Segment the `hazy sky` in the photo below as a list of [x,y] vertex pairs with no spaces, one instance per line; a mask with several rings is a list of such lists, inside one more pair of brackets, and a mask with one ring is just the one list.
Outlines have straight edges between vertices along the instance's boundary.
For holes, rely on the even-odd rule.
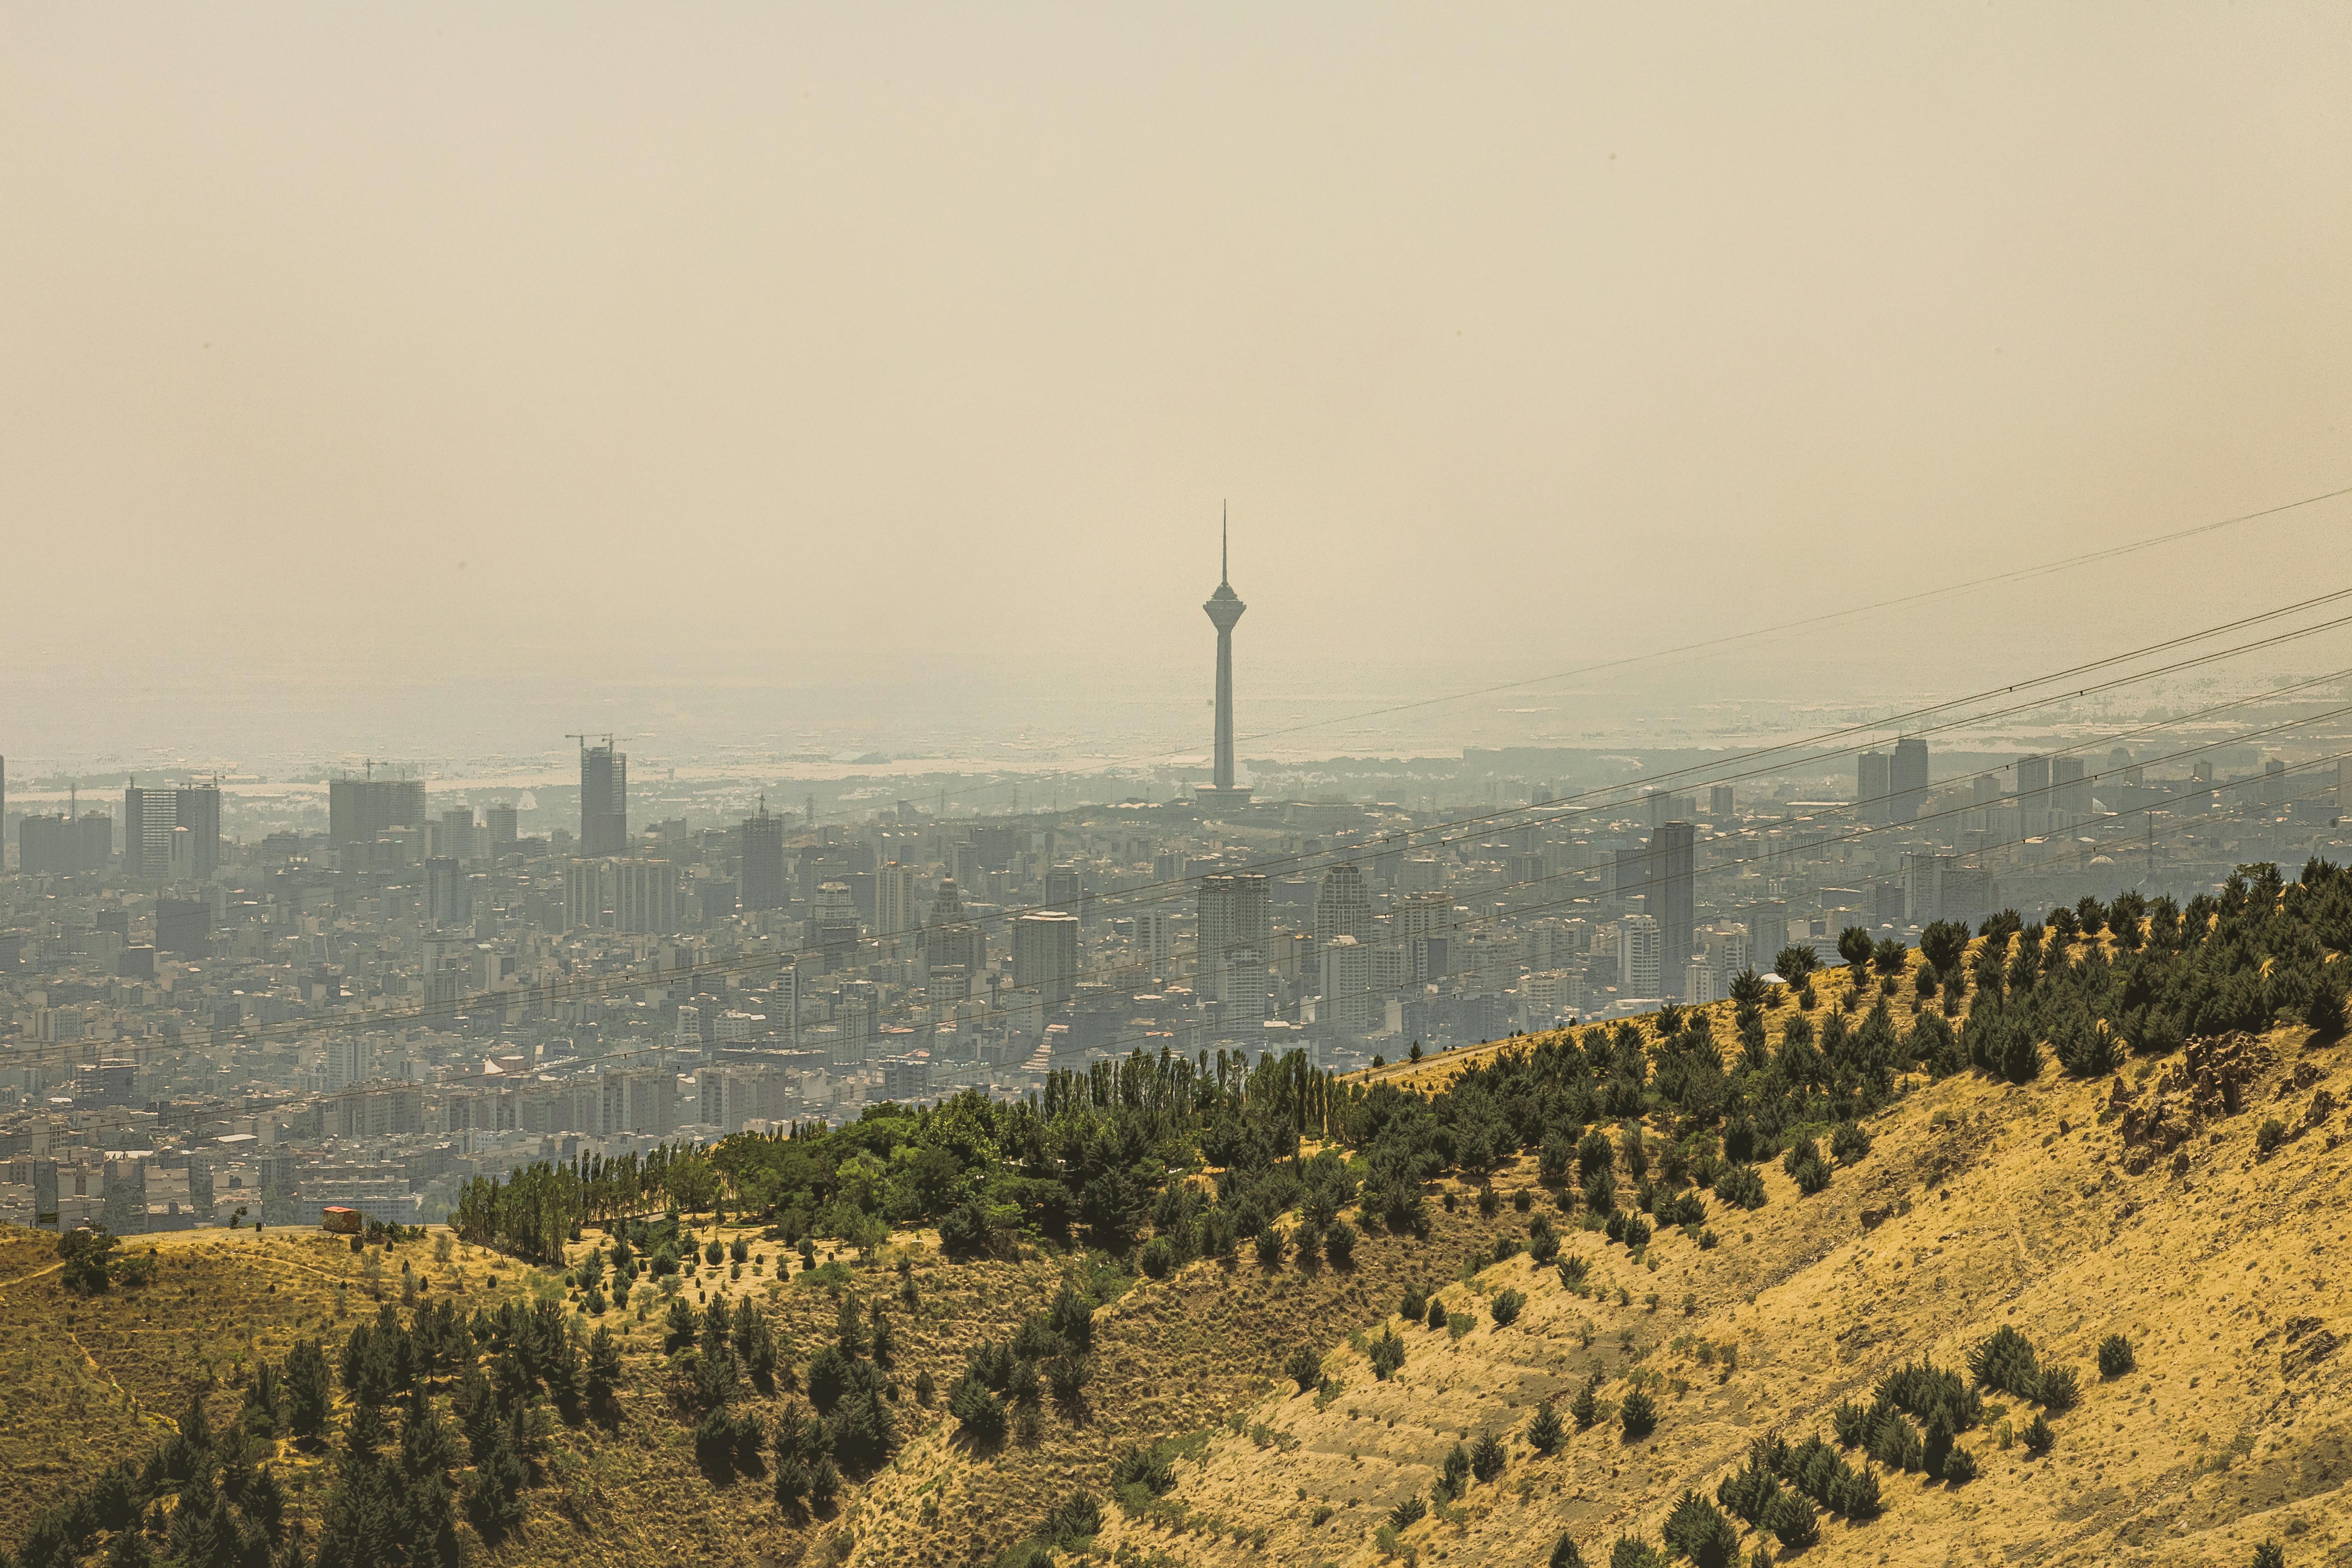
[[[1422,696],[1453,679],[1525,674],[2205,521],[2352,482],[2352,6],[131,6],[0,5],[0,477],[7,612],[0,706],[121,729],[107,684],[157,682],[184,733],[285,690],[475,694],[521,677],[549,694],[702,679],[892,691],[1207,689],[1217,506],[1232,501],[1244,684]],[[2341,582],[2352,502],[1987,601],[2022,661]],[[1958,606],[1852,630],[1798,651],[1825,666],[1897,658],[1890,680],[2000,674]]]

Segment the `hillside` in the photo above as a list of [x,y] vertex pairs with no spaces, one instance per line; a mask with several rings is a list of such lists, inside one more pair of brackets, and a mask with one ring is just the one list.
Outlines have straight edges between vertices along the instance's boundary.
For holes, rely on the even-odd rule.
[[[2332,1251],[2342,1220],[2342,976],[2352,888],[2322,867],[2291,888],[2257,876],[2186,910],[2133,906],[1979,936],[1948,929],[1794,985],[1614,1026],[1499,1042],[1336,1081],[1286,1062],[1136,1060],[1061,1080],[1033,1107],[968,1102],[648,1163],[543,1169],[469,1190],[454,1234],[194,1233],[132,1240],[95,1275],[43,1235],[0,1232],[1,1534],[28,1567],[100,1561],[739,1563],[1584,1563],[1638,1568],[1670,1545],[1702,1563],[2242,1563],[2274,1539],[2289,1563],[2352,1562],[2352,1386]],[[1554,1454],[1536,1452],[1545,1402],[1563,1430]]]

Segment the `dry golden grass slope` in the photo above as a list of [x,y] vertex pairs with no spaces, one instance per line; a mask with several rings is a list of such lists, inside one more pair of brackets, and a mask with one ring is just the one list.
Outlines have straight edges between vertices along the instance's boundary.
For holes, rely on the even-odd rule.
[[[2256,1128],[2273,1114],[2291,1128],[2352,1096],[2345,1046],[2312,1051],[2299,1027],[2266,1038],[2273,1061],[2239,1113],[2200,1128],[2183,1176],[2163,1159],[2130,1175],[2109,1079],[2008,1086],[1969,1076],[1919,1088],[1872,1123],[1874,1149],[1810,1199],[1770,1165],[1763,1210],[1712,1215],[1723,1245],[1706,1252],[1671,1232],[1651,1247],[1652,1271],[1592,1233],[1568,1229],[1569,1250],[1593,1259],[1594,1299],[1580,1299],[1521,1254],[1444,1291],[1480,1321],[1465,1339],[1402,1325],[1410,1358],[1393,1383],[1375,1382],[1362,1354],[1339,1347],[1329,1362],[1346,1388],[1328,1403],[1273,1387],[1245,1417],[1262,1435],[1222,1434],[1171,1495],[1186,1508],[1266,1528],[1265,1538],[1240,1542],[1148,1517],[1114,1521],[1098,1546],[1132,1563],[1357,1564],[1384,1560],[1373,1538],[1390,1503],[1428,1489],[1449,1447],[1487,1430],[1504,1436],[1512,1458],[1503,1477],[1402,1532],[1400,1546],[1423,1561],[1539,1564],[1564,1530],[1599,1563],[1622,1533],[1656,1539],[1667,1510],[1686,1487],[1709,1497],[1759,1435],[1829,1436],[1829,1412],[1906,1359],[1964,1366],[1966,1348],[2006,1323],[2084,1375],[2082,1405],[2054,1419],[2056,1448],[2040,1461],[1999,1436],[2032,1417],[2017,1402],[1963,1442],[1982,1462],[1979,1479],[1958,1489],[1885,1475],[1885,1513],[1867,1524],[1825,1520],[1822,1542],[1791,1561],[1844,1563],[2245,1563],[2264,1537],[2284,1542],[2290,1563],[2352,1563],[2352,1357],[2337,1346],[2352,1328],[2342,1279],[2347,1156],[2326,1119],[2262,1158]],[[1613,1400],[1633,1363],[1665,1381],[1655,1435],[1632,1443],[1604,1421],[1547,1460],[1532,1456],[1521,1435],[1540,1397],[1569,1394],[1596,1369]],[[2137,1370],[2103,1381],[2095,1350],[2113,1331],[2135,1342]],[[1507,1286],[1529,1298],[1517,1324],[1495,1329],[1482,1300]],[[1532,1179],[1531,1162],[1497,1181],[1504,1191]]]
[[[1519,1256],[1461,1280],[1463,1264],[1528,1224],[1508,1204],[1485,1220],[1462,1184],[1424,1240],[1367,1235],[1349,1269],[1205,1261],[1130,1289],[1097,1316],[1095,1382],[1082,1419],[1049,1412],[1034,1439],[977,1455],[911,1389],[925,1370],[944,1391],[978,1339],[1002,1336],[1050,1298],[1065,1266],[1050,1257],[948,1266],[926,1236],[901,1234],[847,1289],[888,1301],[898,1333],[900,1449],[820,1520],[783,1514],[760,1476],[717,1485],[695,1465],[690,1428],[664,1398],[659,1314],[616,1313],[631,1381],[619,1429],[562,1428],[520,1535],[474,1560],[518,1563],[988,1563],[1076,1487],[1106,1502],[1090,1560],[1131,1568],[1245,1563],[1367,1565],[1391,1556],[1375,1536],[1391,1502],[1428,1489],[1450,1446],[1491,1430],[1510,1452],[1503,1477],[1402,1532],[1394,1559],[1538,1565],[1565,1529],[1599,1564],[1622,1533],[1651,1538],[1685,1487],[1707,1495],[1759,1435],[1827,1433],[1829,1411],[1906,1359],[1960,1365],[1968,1346],[2006,1323],[2084,1375],[2084,1395],[2043,1460],[1999,1437],[2032,1415],[2015,1402],[1966,1438],[1982,1474],[1958,1490],[1887,1475],[1882,1518],[1825,1529],[1799,1563],[2247,1563],[2259,1539],[2283,1540],[2290,1564],[2352,1563],[2352,1352],[2338,1258],[2348,1185],[2336,1107],[2352,1100],[2352,1045],[2318,1048],[2295,1028],[2255,1041],[2242,1111],[2192,1124],[2184,1161],[2126,1147],[2116,1080],[1922,1081],[1870,1123],[1874,1148],[1809,1199],[1770,1164],[1764,1209],[1713,1212],[1714,1249],[1664,1231],[1642,1261],[1564,1221],[1568,1250],[1592,1260],[1589,1297]],[[63,1290],[50,1237],[0,1228],[0,1543],[14,1542],[36,1511],[117,1457],[143,1458],[194,1389],[226,1422],[254,1363],[313,1333],[338,1346],[352,1323],[399,1292],[401,1262],[467,1309],[564,1290],[559,1278],[436,1238],[398,1247],[374,1279],[341,1239],[289,1231],[141,1237],[162,1265],[153,1285],[87,1300]],[[1648,1440],[1626,1443],[1608,1420],[1539,1459],[1522,1437],[1538,1399],[1569,1394],[1596,1372],[1612,1404],[1634,1374],[1657,1383],[1663,1416]],[[733,1227],[768,1261],[734,1280],[708,1268],[685,1289],[751,1295],[800,1368],[834,1332],[837,1300],[827,1287],[774,1281],[775,1244]],[[1364,1353],[1409,1284],[1435,1288],[1478,1325],[1464,1337],[1402,1325],[1409,1358],[1394,1382],[1375,1381]],[[1179,1438],[1175,1490],[1133,1518],[1109,1504],[1108,1462],[1122,1444]],[[296,1518],[316,1517],[330,1461],[279,1446]],[[1337,1394],[1297,1396],[1281,1366],[1302,1345],[1322,1352]],[[1383,1071],[1426,1089],[1510,1043]],[[2093,1356],[2109,1332],[2131,1337],[2138,1370],[2103,1381]],[[2143,1108],[2176,1063],[2127,1066],[2123,1082]],[[1518,1322],[1497,1330],[1484,1307],[1504,1287],[1528,1297]],[[2273,1115],[2297,1132],[2258,1158],[2256,1129]],[[922,1304],[907,1310],[891,1264],[909,1258]],[[1527,1160],[1496,1178],[1506,1199],[1534,1181]],[[772,1420],[784,1393],[752,1405]]]

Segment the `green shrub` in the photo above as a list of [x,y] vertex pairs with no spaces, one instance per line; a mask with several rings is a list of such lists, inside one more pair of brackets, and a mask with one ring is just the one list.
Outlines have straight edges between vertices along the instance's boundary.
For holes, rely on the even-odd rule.
[[1599,1379],[1596,1373],[1580,1390],[1570,1405],[1570,1414],[1580,1429],[1590,1429],[1597,1421],[1599,1405],[1598,1395]]
[[1774,1498],[1765,1512],[1760,1528],[1772,1534],[1785,1551],[1801,1551],[1815,1543],[1820,1538],[1819,1515],[1812,1504],[1795,1489],[1783,1489]]
[[1734,1163],[1717,1173],[1714,1190],[1717,1200],[1731,1206],[1750,1211],[1760,1209],[1766,1203],[1766,1191],[1760,1175],[1751,1165]]
[[1940,1470],[1941,1478],[1947,1486],[1955,1487],[1966,1484],[1974,1479],[1978,1472],[1977,1461],[1970,1450],[1955,1447],[1945,1459]]
[[1382,1335],[1371,1344],[1368,1356],[1377,1380],[1387,1381],[1405,1363],[1405,1342],[1392,1330],[1384,1328]]
[[1515,1211],[1523,1215],[1528,1214],[1532,1206],[1532,1195],[1526,1188],[1520,1188],[1513,1194],[1512,1205]]
[[1449,1499],[1458,1499],[1466,1491],[1470,1471],[1470,1459],[1467,1450],[1458,1442],[1451,1447],[1443,1463],[1438,1490]]
[[1582,1288],[1589,1272],[1589,1259],[1572,1254],[1560,1259],[1558,1266],[1559,1272],[1563,1287],[1572,1291]]
[[1969,1360],[1971,1373],[1979,1385],[2003,1391],[2021,1398],[2032,1399],[2040,1393],[2041,1376],[2037,1358],[2030,1342],[2013,1327],[2004,1325],[1971,1350]]
[[1472,1472],[1480,1483],[1491,1483],[1502,1474],[1506,1467],[1507,1459],[1503,1447],[1492,1432],[1481,1435],[1471,1449],[1470,1461]]
[[1666,1560],[1661,1552],[1638,1537],[1621,1537],[1612,1548],[1609,1568],[1665,1568]]
[[1398,1310],[1400,1318],[1412,1322],[1420,1322],[1424,1317],[1429,1304],[1427,1295],[1416,1287],[1408,1287],[1402,1294]]
[[1507,1327],[1516,1321],[1524,1306],[1526,1299],[1523,1293],[1515,1289],[1506,1289],[1496,1293],[1489,1301],[1489,1312],[1496,1328]]
[[1429,1301],[1426,1321],[1429,1328],[1433,1331],[1446,1329],[1449,1322],[1449,1313],[1442,1300],[1433,1297]]
[[1548,1228],[1531,1235],[1528,1249],[1531,1259],[1538,1266],[1548,1266],[1557,1258],[1560,1250],[1560,1242],[1556,1234]]
[[1831,1139],[1831,1152],[1839,1163],[1851,1166],[1868,1155],[1872,1146],[1872,1137],[1856,1122],[1849,1121],[1838,1124]]
[[1335,1267],[1345,1268],[1351,1263],[1353,1251],[1358,1239],[1357,1232],[1344,1218],[1333,1222],[1324,1235],[1323,1243],[1325,1257]]
[[1557,1452],[1565,1441],[1565,1429],[1552,1402],[1547,1399],[1540,1403],[1528,1426],[1526,1436],[1529,1447],[1539,1456],[1549,1457]]
[[2257,1130],[2255,1140],[2257,1152],[2265,1156],[2274,1152],[2284,1140],[2287,1129],[2283,1121],[2273,1117],[2265,1120]]
[[1654,1430],[1657,1420],[1657,1408],[1654,1401],[1643,1388],[1631,1389],[1621,1405],[1619,1414],[1624,1437],[1628,1440],[1637,1440],[1647,1437]]
[[1292,1352],[1285,1365],[1286,1374],[1297,1384],[1298,1392],[1302,1394],[1312,1390],[1319,1381],[1321,1373],[1321,1359],[1312,1349],[1302,1346]]
[[1493,1218],[1499,1210],[1499,1199],[1490,1185],[1481,1185],[1477,1199],[1477,1208],[1482,1218]]
[[1420,1494],[1415,1493],[1400,1501],[1389,1510],[1388,1519],[1391,1525],[1397,1530],[1402,1530],[1420,1521],[1427,1512],[1426,1505]]
[[2136,1370],[2136,1357],[2133,1348],[2126,1336],[2118,1333],[2106,1336],[2098,1346],[2097,1362],[2102,1375],[2112,1379]]
[[1570,1535],[1562,1533],[1555,1544],[1548,1561],[1549,1568],[1586,1568],[1585,1560]]
[[1841,1447],[1853,1448],[1867,1441],[1872,1424],[1870,1412],[1850,1401],[1842,1404],[1832,1412],[1831,1422],[1834,1439]]
[[2074,1407],[2080,1400],[2079,1376],[2072,1366],[2058,1366],[2045,1369],[2042,1374],[2037,1394],[2040,1403],[2053,1413],[2063,1413]]
[[1175,1265],[1175,1250],[1165,1237],[1155,1237],[1142,1250],[1140,1258],[1141,1266],[1146,1275],[1155,1280],[1164,1279]]
[[2252,1562],[2252,1568],[2285,1568],[2286,1561],[2283,1545],[2273,1537],[2266,1540],[2255,1547]]
[[1256,1234],[1254,1244],[1256,1258],[1262,1267],[1271,1269],[1280,1265],[1287,1247],[1286,1238],[1273,1224],[1267,1223]]
[[2023,1444],[2029,1455],[2037,1458],[2045,1456],[2054,1445],[2055,1434],[2043,1415],[2038,1413],[2022,1435]]
[[1668,1550],[1690,1559],[1703,1568],[1729,1568],[1736,1563],[1738,1549],[1738,1530],[1721,1510],[1695,1491],[1686,1489],[1671,1511],[1662,1531]]

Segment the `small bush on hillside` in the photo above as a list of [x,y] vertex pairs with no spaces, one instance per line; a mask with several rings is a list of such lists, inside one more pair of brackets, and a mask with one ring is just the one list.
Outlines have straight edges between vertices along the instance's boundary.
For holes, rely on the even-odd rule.
[[1834,1440],[1842,1447],[1851,1448],[1866,1442],[1872,1423],[1870,1412],[1850,1401],[1840,1405],[1832,1413],[1831,1421]]
[[2273,1537],[2264,1541],[2255,1547],[2252,1562],[2252,1568],[2285,1568],[2286,1560],[2283,1545]]
[[1501,1445],[1492,1432],[1482,1434],[1472,1448],[1470,1458],[1472,1472],[1480,1483],[1491,1483],[1502,1474],[1507,1459]]
[[1470,1464],[1467,1450],[1458,1442],[1450,1448],[1442,1465],[1440,1480],[1436,1490],[1448,1499],[1458,1499],[1467,1490]]
[[1156,1237],[1143,1248],[1140,1258],[1141,1266],[1146,1275],[1155,1280],[1164,1279],[1171,1270],[1175,1262],[1174,1248],[1165,1237]]
[[2100,1371],[2105,1377],[2113,1378],[2128,1373],[2136,1369],[2136,1357],[2133,1348],[2126,1337],[2119,1333],[2107,1335],[2098,1347],[2097,1359]]
[[1584,1385],[1570,1405],[1570,1414],[1580,1429],[1589,1429],[1596,1423],[1599,1409],[1598,1392],[1598,1380],[1597,1375]]
[[1505,1289],[1496,1294],[1490,1300],[1489,1312],[1496,1328],[1507,1327],[1517,1320],[1525,1304],[1525,1295],[1517,1289]]
[[1538,1455],[1549,1457],[1557,1452],[1565,1440],[1565,1428],[1551,1401],[1548,1399],[1540,1403],[1534,1416],[1530,1420],[1526,1436],[1529,1446]]
[[1785,1489],[1774,1498],[1765,1513],[1760,1528],[1773,1535],[1785,1551],[1801,1551],[1815,1543],[1820,1538],[1819,1515],[1811,1503],[1799,1492]]
[[2284,1140],[2287,1129],[2282,1121],[2274,1117],[2264,1120],[2256,1131],[2255,1144],[2258,1153],[2266,1156],[2274,1152]]
[[1549,1266],[1559,1257],[1561,1243],[1556,1234],[1547,1228],[1530,1236],[1528,1249],[1531,1259],[1539,1266]]
[[1256,1258],[1262,1267],[1271,1269],[1280,1264],[1286,1253],[1287,1243],[1282,1233],[1269,1222],[1256,1233],[1254,1243]]
[[1557,1542],[1548,1560],[1548,1568],[1586,1568],[1586,1561],[1570,1535],[1563,1533]]
[[1390,1524],[1399,1531],[1421,1521],[1426,1514],[1426,1505],[1420,1494],[1414,1493],[1392,1507],[1388,1515]]
[[1491,1218],[1499,1211],[1499,1200],[1491,1186],[1481,1186],[1476,1204],[1481,1217]]
[[1371,1344],[1369,1358],[1377,1380],[1387,1381],[1404,1363],[1406,1352],[1404,1342],[1391,1329],[1384,1329],[1381,1337]]
[[1636,1440],[1647,1437],[1656,1428],[1657,1408],[1654,1401],[1643,1389],[1634,1388],[1629,1392],[1621,1405],[1619,1415],[1624,1437],[1628,1440]]
[[1872,1138],[1857,1122],[1840,1123],[1832,1136],[1831,1152],[1839,1163],[1851,1166],[1868,1155],[1872,1146]]
[[2038,1395],[2041,1378],[2037,1358],[2029,1340],[2014,1328],[2004,1324],[1969,1352],[1970,1373],[1979,1385],[2005,1392],[2029,1400]]
[[1719,1509],[1694,1491],[1686,1489],[1671,1511],[1662,1531],[1666,1546],[1673,1552],[1688,1558],[1704,1568],[1733,1568],[1738,1552],[1738,1530]]
[[1617,1199],[1615,1183],[1612,1172],[1605,1168],[1591,1173],[1583,1185],[1582,1194],[1586,1207],[1596,1215],[1606,1215],[1615,1210]]
[[1955,1447],[1945,1459],[1940,1471],[1941,1479],[1948,1487],[1963,1486],[1975,1479],[1978,1472],[1977,1461],[1969,1450]]
[[1350,1264],[1358,1237],[1356,1230],[1344,1218],[1334,1221],[1323,1237],[1324,1256],[1334,1267],[1344,1268]]
[[2072,1409],[2079,1403],[2080,1392],[2078,1373],[2072,1366],[2058,1366],[2046,1369],[2042,1372],[2036,1397],[2050,1412],[2060,1413]]
[[2023,1444],[2029,1455],[2037,1458],[2045,1456],[2054,1445],[2055,1433],[2042,1415],[2037,1414],[2022,1435]]
[[1799,1163],[1790,1173],[1802,1195],[1812,1196],[1826,1189],[1832,1178],[1832,1167],[1817,1153],[1813,1153]]
[[1409,1287],[1403,1291],[1398,1311],[1400,1317],[1408,1321],[1418,1322],[1424,1318],[1428,1305],[1428,1297],[1418,1287]]
[[1321,1359],[1312,1349],[1302,1346],[1292,1352],[1285,1365],[1286,1374],[1297,1384],[1298,1391],[1302,1394],[1312,1390],[1319,1381],[1321,1373]]
[[1512,1200],[1512,1206],[1517,1213],[1524,1215],[1530,1211],[1533,1202],[1532,1194],[1525,1188],[1521,1188],[1515,1192]]
[[1612,1548],[1609,1568],[1665,1568],[1666,1559],[1659,1550],[1637,1537],[1621,1537]]
[[1445,1329],[1448,1325],[1449,1314],[1442,1300],[1433,1298],[1429,1304],[1426,1319],[1428,1328],[1433,1331]]
[[1573,1292],[1582,1287],[1588,1276],[1590,1266],[1589,1260],[1580,1256],[1571,1254],[1560,1259],[1558,1266],[1559,1277],[1564,1287]]
[[1733,1164],[1717,1174],[1714,1191],[1718,1200],[1732,1206],[1750,1211],[1760,1209],[1766,1203],[1766,1193],[1761,1176],[1751,1165]]

